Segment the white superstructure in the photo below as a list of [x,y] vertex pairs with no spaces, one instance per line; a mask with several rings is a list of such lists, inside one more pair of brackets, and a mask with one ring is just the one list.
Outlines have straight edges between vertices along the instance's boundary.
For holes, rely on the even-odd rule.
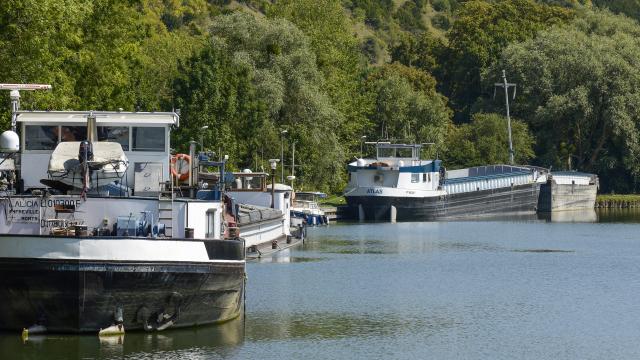
[[377,196],[400,197],[418,197],[437,196],[445,193],[442,187],[443,174],[440,160],[420,160],[420,151],[423,145],[415,144],[394,144],[379,142],[376,146],[376,159],[360,159],[349,164],[349,181],[344,192],[345,196]]
[[97,127],[97,140],[115,142],[120,144],[124,153],[130,164],[124,178],[132,189],[135,185],[135,171],[154,163],[161,168],[157,182],[169,182],[170,135],[172,126],[179,126],[179,116],[172,112],[114,112],[92,111],[19,111],[16,118],[21,134],[21,163],[26,165],[19,168],[25,189],[46,187],[39,180],[48,178],[48,166],[52,155],[58,144],[65,142],[78,142],[86,139],[88,117],[94,117]]

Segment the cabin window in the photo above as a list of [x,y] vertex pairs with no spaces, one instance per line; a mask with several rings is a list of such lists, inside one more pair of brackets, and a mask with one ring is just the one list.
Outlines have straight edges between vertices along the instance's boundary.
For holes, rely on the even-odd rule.
[[401,158],[411,158],[412,156],[412,149],[410,148],[397,148],[396,151],[396,157]]
[[420,174],[418,173],[412,173],[411,176],[411,182],[414,183],[418,183],[420,180]]
[[428,173],[428,181],[431,182],[431,173]]
[[395,157],[395,148],[379,148],[378,151],[378,157]]
[[146,151],[165,152],[165,127],[133,127],[133,151]]
[[216,236],[215,232],[215,228],[216,220],[215,222],[216,209],[208,209],[206,212],[206,238],[215,238]]
[[427,173],[423,173],[423,182],[427,182]]
[[129,151],[129,127],[107,126],[97,126],[98,137],[98,141],[104,141],[115,142],[119,143],[124,151]]
[[54,150],[58,142],[59,136],[59,126],[54,126],[26,125],[24,137],[25,139],[25,150]]
[[63,142],[82,141],[86,140],[87,136],[87,131],[86,126],[61,126],[60,137],[60,141]]

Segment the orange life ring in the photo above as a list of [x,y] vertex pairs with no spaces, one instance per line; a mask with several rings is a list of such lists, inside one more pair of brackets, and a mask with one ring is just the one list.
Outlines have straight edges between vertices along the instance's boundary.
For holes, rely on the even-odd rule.
[[[180,153],[175,155],[171,157],[171,163],[170,170],[172,175],[180,181],[186,181],[189,177],[189,168],[191,165],[191,159],[189,155]],[[179,160],[187,162],[187,166],[178,165]]]

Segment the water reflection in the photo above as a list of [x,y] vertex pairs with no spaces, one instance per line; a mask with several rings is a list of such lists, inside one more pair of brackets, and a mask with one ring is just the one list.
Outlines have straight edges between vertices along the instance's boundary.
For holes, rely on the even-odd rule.
[[413,314],[401,315],[370,312],[366,313],[306,313],[302,312],[284,313],[255,312],[247,321],[247,341],[265,341],[282,340],[298,338],[317,340],[326,340],[344,338],[360,338],[398,336],[416,333],[427,335],[439,332],[455,325],[455,320],[437,315],[424,315],[417,317]]
[[517,250],[512,250],[513,252],[534,253],[572,253],[575,251],[571,250],[567,250],[549,249],[515,249]]
[[300,263],[317,262],[327,260],[326,258],[315,257],[301,256],[291,256],[291,249],[287,249],[280,252],[275,253],[255,259],[256,262],[263,263],[278,263],[283,264],[296,263]]
[[560,211],[548,213],[539,213],[538,216],[539,219],[544,220],[548,222],[561,223],[594,223],[598,221],[598,215],[595,209],[590,209],[586,210],[576,210]]
[[[238,346],[244,342],[244,319],[240,318],[220,325],[204,326],[186,329],[175,329],[160,333],[130,332],[121,337],[100,338],[96,335],[53,335],[31,336],[24,343],[20,338],[19,334],[5,333],[0,334],[0,348],[3,352],[11,354],[11,359],[40,359],[44,356],[48,359],[116,359],[126,358],[137,359],[189,359],[210,358],[214,355],[221,357],[228,357],[233,355]],[[209,356],[202,356],[203,352]]]
[[607,223],[636,223],[640,222],[640,208],[613,208],[609,209],[603,208],[597,210],[598,222]]

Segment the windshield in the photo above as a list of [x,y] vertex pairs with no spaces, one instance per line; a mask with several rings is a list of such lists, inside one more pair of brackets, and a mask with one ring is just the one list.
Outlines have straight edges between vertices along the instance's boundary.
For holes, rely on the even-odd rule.
[[378,157],[381,158],[413,158],[413,149],[409,147],[379,147],[378,150]]

